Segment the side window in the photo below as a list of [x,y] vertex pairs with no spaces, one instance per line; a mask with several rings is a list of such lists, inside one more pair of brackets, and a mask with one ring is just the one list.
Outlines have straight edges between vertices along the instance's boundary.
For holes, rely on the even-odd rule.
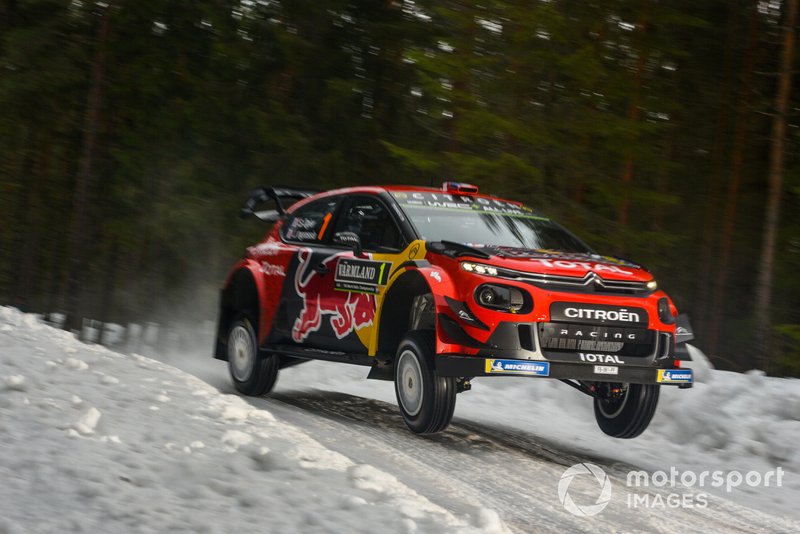
[[282,228],[282,237],[288,241],[307,243],[319,243],[323,239],[338,202],[338,198],[324,198],[309,203],[299,208],[288,216]]
[[395,252],[403,248],[404,241],[395,221],[384,204],[374,197],[357,197],[349,200],[338,220],[335,232],[352,232],[358,235],[363,249],[367,251],[382,252]]

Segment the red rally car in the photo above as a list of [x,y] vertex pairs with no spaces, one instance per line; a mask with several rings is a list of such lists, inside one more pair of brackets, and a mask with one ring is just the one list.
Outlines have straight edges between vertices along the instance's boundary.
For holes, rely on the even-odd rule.
[[[248,249],[245,257],[232,268],[222,290],[214,357],[227,361],[235,388],[245,395],[263,395],[272,389],[280,368],[316,359],[368,366],[368,378],[394,381],[399,408],[410,430],[424,435],[445,430],[453,416],[457,393],[468,390],[474,377],[517,376],[558,379],[593,397],[596,420],[604,433],[619,438],[634,438],[646,429],[656,409],[660,385],[692,386],[692,371],[679,365],[688,358],[684,344],[690,337],[688,325],[680,326],[675,306],[648,272],[634,263],[595,253],[589,246],[555,222],[520,203],[480,194],[474,185],[448,182],[440,189],[411,186],[355,187],[319,193],[286,188],[263,188],[255,190],[240,214],[274,224],[264,241]],[[256,211],[270,200],[276,209]]]

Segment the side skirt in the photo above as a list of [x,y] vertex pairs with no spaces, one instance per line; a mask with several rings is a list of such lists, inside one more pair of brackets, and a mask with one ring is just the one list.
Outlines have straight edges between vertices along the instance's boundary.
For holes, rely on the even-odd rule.
[[311,360],[320,360],[351,364],[367,366],[373,366],[377,360],[373,357],[363,354],[359,354],[349,353],[289,345],[268,345],[261,348],[263,352],[278,354],[281,358],[281,367],[287,367]]

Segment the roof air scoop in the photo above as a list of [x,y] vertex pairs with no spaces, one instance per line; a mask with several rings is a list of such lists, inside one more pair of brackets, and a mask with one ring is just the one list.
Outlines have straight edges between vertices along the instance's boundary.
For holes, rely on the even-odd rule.
[[466,183],[458,182],[451,182],[449,181],[442,184],[442,190],[448,193],[451,193],[463,195],[476,195],[480,192],[476,185]]

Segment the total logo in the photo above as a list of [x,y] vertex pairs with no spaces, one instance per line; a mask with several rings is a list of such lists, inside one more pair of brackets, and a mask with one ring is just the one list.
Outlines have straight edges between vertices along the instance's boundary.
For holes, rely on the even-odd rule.
[[585,362],[594,363],[604,363],[625,364],[625,361],[621,360],[617,355],[607,354],[581,353],[579,354],[581,361]]
[[607,272],[628,275],[632,275],[632,272],[613,265],[609,265],[600,263],[577,261],[555,260],[555,261],[544,259],[535,260],[550,268],[577,269],[582,269],[597,272]]
[[280,265],[274,264],[264,261],[262,263],[261,272],[268,276],[274,276],[285,277],[286,275],[284,267]]
[[[576,516],[583,517],[589,517],[597,515],[605,509],[611,498],[612,491],[611,482],[609,478],[601,468],[591,463],[580,463],[571,466],[563,473],[558,485],[558,492],[559,500],[567,511]],[[577,504],[570,493],[570,487],[574,480],[579,477],[588,477],[586,476],[594,477],[599,487],[600,492],[594,504],[583,505]]]

